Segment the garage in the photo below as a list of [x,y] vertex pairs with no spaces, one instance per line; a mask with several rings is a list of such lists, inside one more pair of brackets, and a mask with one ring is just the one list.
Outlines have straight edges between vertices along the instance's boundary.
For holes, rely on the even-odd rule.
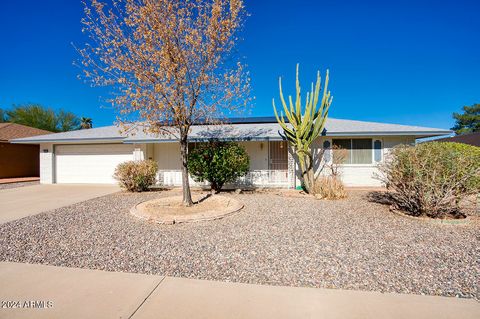
[[133,145],[127,144],[100,144],[80,145],[77,144],[73,145],[55,145],[55,169],[56,183],[83,183],[106,184],[113,184],[116,182],[113,177],[114,171],[118,164],[133,159]]

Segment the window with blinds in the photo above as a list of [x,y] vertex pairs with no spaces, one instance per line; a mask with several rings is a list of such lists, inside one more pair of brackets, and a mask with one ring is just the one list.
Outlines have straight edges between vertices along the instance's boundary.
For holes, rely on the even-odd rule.
[[333,145],[341,148],[349,150],[348,155],[345,161],[345,164],[372,164],[372,139],[333,139],[332,141]]

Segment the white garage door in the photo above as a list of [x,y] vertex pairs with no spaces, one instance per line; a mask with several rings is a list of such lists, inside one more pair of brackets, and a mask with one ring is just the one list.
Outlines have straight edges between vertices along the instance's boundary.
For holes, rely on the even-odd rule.
[[116,182],[113,177],[114,171],[118,164],[133,159],[133,145],[123,144],[97,144],[95,145],[60,145],[55,147],[56,179],[56,183],[85,183],[108,184],[112,184]]

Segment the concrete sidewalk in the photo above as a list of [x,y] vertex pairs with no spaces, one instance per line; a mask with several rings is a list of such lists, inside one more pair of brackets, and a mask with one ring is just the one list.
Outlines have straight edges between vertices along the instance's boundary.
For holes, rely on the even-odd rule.
[[[9,306],[19,304],[23,306],[42,305],[48,307],[43,309],[24,308],[19,309],[0,309],[0,318],[178,318],[312,318],[383,318],[460,318],[464,319],[480,318],[480,304],[474,300],[440,297],[322,289],[266,286],[208,281],[135,274],[2,262],[0,266],[0,299],[4,308],[7,301],[14,301]],[[24,301],[38,301],[29,303]]]
[[0,193],[0,224],[43,212],[70,205],[75,203],[102,196],[119,191],[121,189],[116,185],[101,185],[79,184],[53,184],[49,185],[36,185],[2,190]]

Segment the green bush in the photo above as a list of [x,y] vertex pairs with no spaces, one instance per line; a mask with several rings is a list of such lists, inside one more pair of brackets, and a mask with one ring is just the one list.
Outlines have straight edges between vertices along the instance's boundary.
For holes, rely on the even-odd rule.
[[194,148],[189,151],[188,162],[188,169],[195,181],[199,182],[208,181],[213,191],[218,192],[226,183],[233,182],[238,178],[245,175],[249,169],[249,157],[245,149],[237,143],[230,142],[210,141],[211,142],[197,144]]
[[462,216],[459,206],[460,201],[469,196],[480,193],[480,148],[464,144],[437,142],[430,142],[413,146],[402,146],[394,148],[385,162],[379,166],[381,174],[376,177],[384,182],[391,193],[393,208],[401,210],[414,216],[427,216],[435,218],[456,217]]
[[144,160],[142,161],[129,161],[119,164],[116,169],[114,174],[114,178],[118,181],[121,187],[129,191],[134,192],[140,192],[148,190],[149,187],[155,184],[158,167],[157,162],[150,160]]

